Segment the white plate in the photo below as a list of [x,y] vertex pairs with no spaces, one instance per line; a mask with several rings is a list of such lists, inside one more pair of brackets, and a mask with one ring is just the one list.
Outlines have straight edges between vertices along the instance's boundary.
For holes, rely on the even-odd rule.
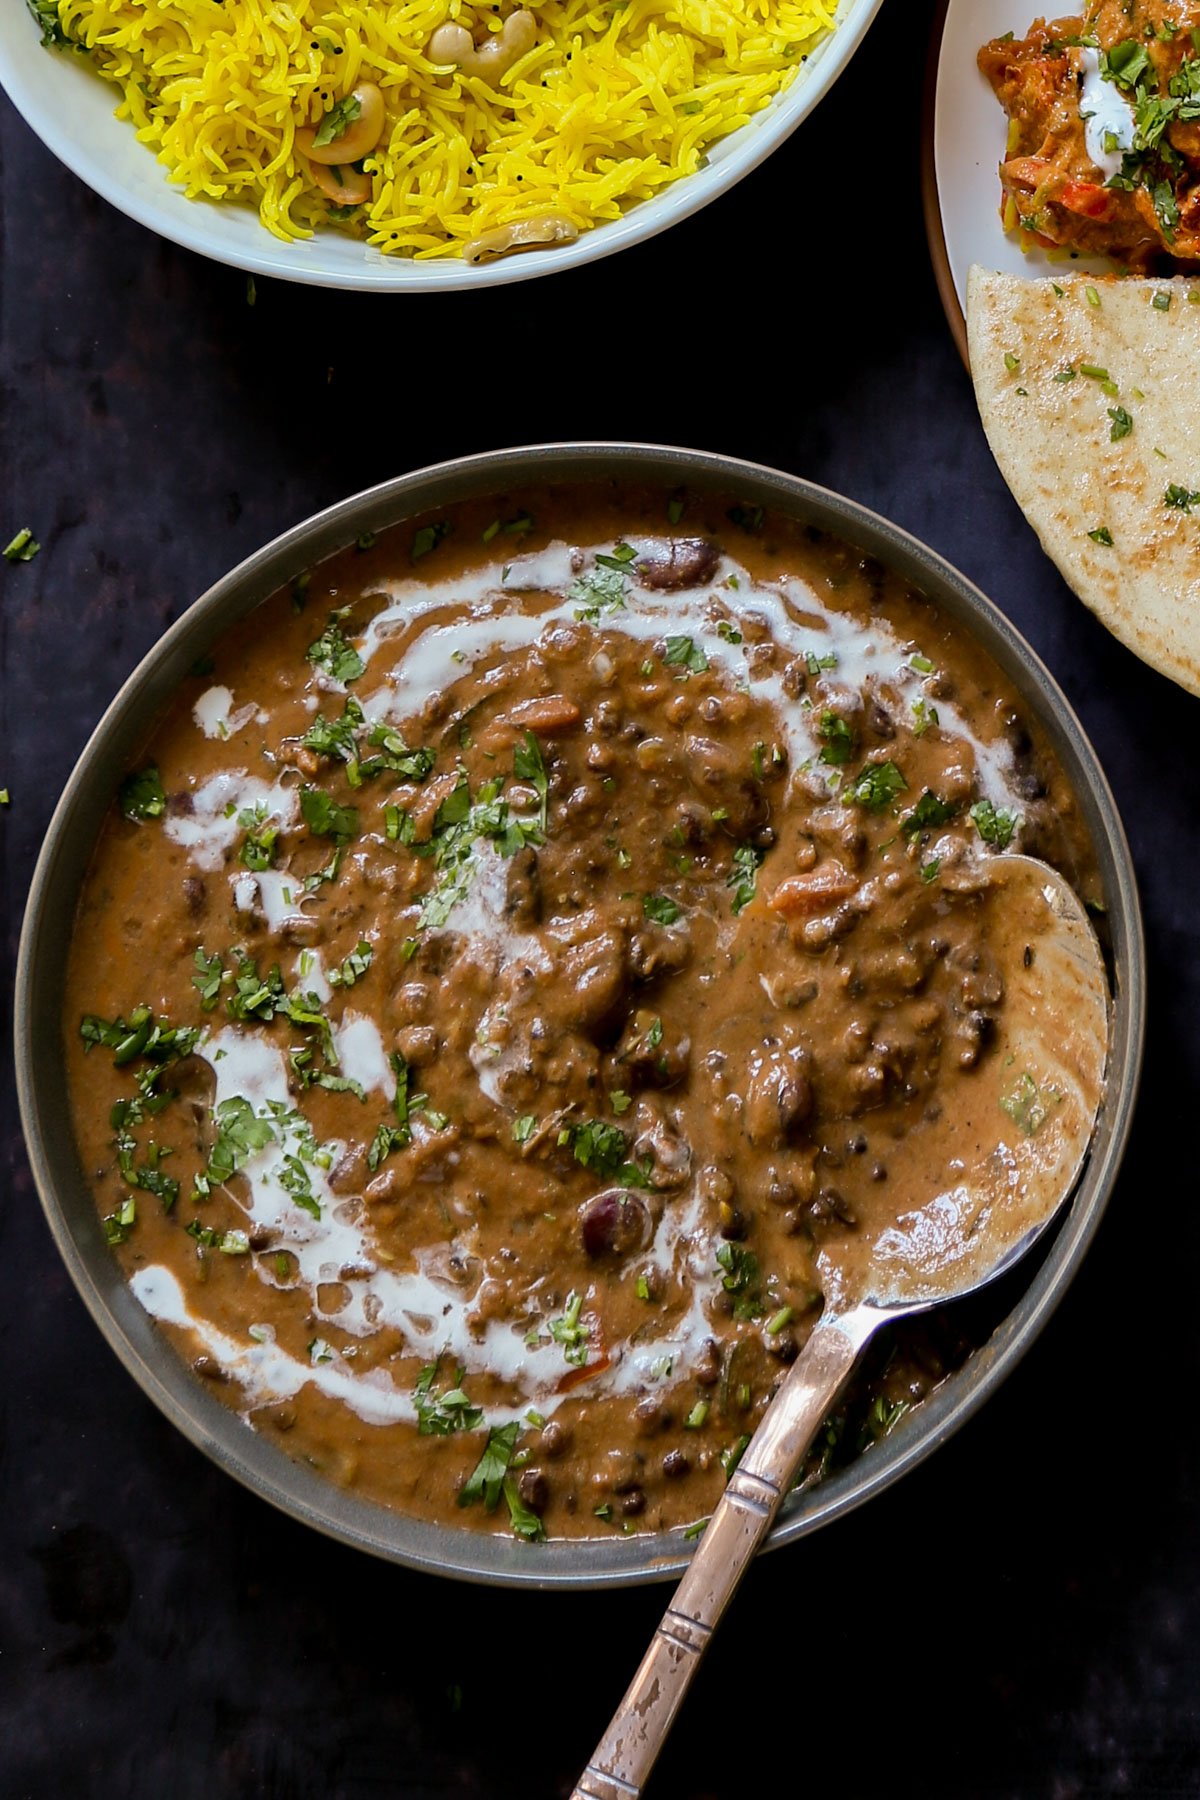
[[[1109,265],[1102,259],[1050,255],[1036,248],[1023,253],[1017,235],[1004,233],[1000,215],[1001,192],[998,170],[1007,142],[1007,118],[990,85],[977,67],[977,53],[984,43],[1009,31],[1023,38],[1036,17],[1055,15],[1056,9],[1034,0],[948,0],[938,58],[933,106],[933,171],[948,278],[961,315],[950,322],[962,344],[961,316],[965,311],[967,273],[973,263],[1012,274],[1051,277],[1065,267],[1103,272]],[[931,249],[937,264],[940,247],[930,218]],[[949,310],[950,298],[943,283],[943,298]]]
[[818,49],[787,93],[710,153],[708,165],[617,220],[585,233],[573,244],[472,269],[460,261],[418,262],[384,255],[333,229],[288,245],[271,237],[250,208],[185,199],[151,151],[137,142],[132,128],[112,117],[119,91],[92,74],[83,58],[45,49],[23,0],[0,0],[0,80],[20,113],[50,150],[100,195],[135,220],[173,242],[249,272],[316,285],[381,292],[428,291],[501,285],[584,264],[650,237],[691,214],[734,185],[784,141],[829,90],[858,47],[883,0],[841,0],[838,28]]

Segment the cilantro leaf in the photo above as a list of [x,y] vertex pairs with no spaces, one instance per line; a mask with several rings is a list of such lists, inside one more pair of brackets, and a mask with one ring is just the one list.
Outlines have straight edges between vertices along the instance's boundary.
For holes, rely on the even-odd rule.
[[491,1428],[480,1461],[458,1494],[458,1505],[464,1507],[482,1499],[487,1511],[493,1511],[500,1501],[503,1483],[515,1452],[521,1422],[514,1420],[504,1426]]
[[946,823],[956,815],[957,808],[954,804],[943,800],[927,787],[914,807],[903,819],[900,828],[905,836],[914,836],[923,831]]
[[736,846],[733,852],[730,872],[726,878],[726,885],[734,889],[732,909],[736,916],[750,903],[756,894],[757,872],[765,859],[765,851],[750,844],[743,843]]
[[342,612],[332,612],[325,630],[308,648],[305,659],[323,669],[331,678],[344,685],[358,679],[365,672],[365,664],[357,651],[341,631],[340,620],[346,615]]
[[668,666],[682,667],[688,673],[704,673],[709,666],[707,657],[703,650],[695,645],[694,641],[690,636],[676,635],[668,635],[665,640],[664,663]]
[[895,763],[890,760],[866,765],[844,791],[844,798],[868,811],[877,812],[887,809],[908,785],[901,771]]
[[644,894],[642,902],[643,915],[648,919],[666,926],[674,924],[682,915],[682,909],[669,897],[656,894]]
[[352,93],[333,104],[324,114],[316,130],[312,141],[314,148],[331,144],[346,133],[350,126],[360,117],[362,109],[360,100]]
[[166,794],[161,782],[157,766],[150,765],[139,773],[131,775],[122,782],[119,792],[119,804],[124,817],[133,822],[141,822],[162,816],[166,806]]
[[611,1177],[630,1187],[649,1187],[649,1180],[645,1170],[629,1160],[629,1147],[627,1135],[623,1130],[605,1121],[593,1119],[562,1127],[556,1140],[560,1147],[570,1147],[577,1162],[601,1179]]
[[849,761],[854,751],[855,735],[847,720],[827,708],[820,716],[817,735],[824,741],[819,760],[824,764],[841,765]]
[[311,832],[320,836],[327,836],[344,845],[354,838],[358,831],[358,812],[354,806],[339,806],[326,791],[304,786],[300,791],[300,805],[302,815]]
[[1011,842],[1015,832],[1021,821],[1019,815],[1007,809],[997,808],[991,800],[983,799],[970,808],[970,816],[983,840],[998,850],[1004,851]]

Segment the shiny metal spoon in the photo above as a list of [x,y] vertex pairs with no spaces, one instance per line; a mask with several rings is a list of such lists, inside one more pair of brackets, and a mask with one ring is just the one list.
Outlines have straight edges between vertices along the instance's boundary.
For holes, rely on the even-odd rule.
[[1041,1235],[1073,1189],[1091,1141],[1103,1093],[1109,1031],[1108,988],[1099,946],[1079,901],[1057,872],[1030,857],[1002,856],[989,863],[988,896],[1000,928],[987,942],[1002,964],[1006,992],[996,1045],[964,1086],[970,1103],[955,1113],[947,1165],[930,1181],[931,1195],[917,1209],[855,1244],[853,1257],[821,1258],[826,1310],[760,1422],[698,1545],[697,1551],[612,1722],[573,1792],[572,1800],[628,1800],[641,1794],[705,1649],[750,1561],[766,1536],[814,1438],[873,1333],[887,1323],[973,1292],[1010,1269]]

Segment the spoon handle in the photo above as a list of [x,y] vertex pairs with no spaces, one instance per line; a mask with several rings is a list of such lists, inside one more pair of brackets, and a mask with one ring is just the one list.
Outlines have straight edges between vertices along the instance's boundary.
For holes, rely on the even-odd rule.
[[704,1532],[694,1556],[616,1714],[574,1790],[571,1800],[638,1800],[709,1640],[745,1571],[771,1525],[810,1444],[880,1317],[869,1308],[858,1308],[839,1319],[820,1322],[763,1417]]

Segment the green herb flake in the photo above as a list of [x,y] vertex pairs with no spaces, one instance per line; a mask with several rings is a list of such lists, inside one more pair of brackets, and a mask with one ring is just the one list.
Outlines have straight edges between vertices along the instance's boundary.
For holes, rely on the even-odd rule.
[[306,660],[325,671],[328,676],[342,685],[346,685],[358,679],[365,672],[365,664],[357,651],[342,632],[340,620],[345,616],[343,611],[331,614],[325,630],[306,650]]
[[999,1103],[1001,1110],[1011,1118],[1025,1136],[1033,1136],[1041,1127],[1061,1097],[1053,1088],[1041,1089],[1031,1074],[1026,1070],[1009,1091],[1000,1097]]
[[828,709],[821,713],[818,726],[818,734],[823,744],[819,760],[823,763],[831,765],[843,765],[849,761],[854,752],[855,744],[855,734],[846,719]]
[[866,765],[844,791],[843,798],[870,812],[881,812],[889,808],[901,792],[906,791],[908,784],[902,772],[894,762],[888,761]]
[[664,663],[668,666],[681,668],[687,673],[704,673],[708,667],[708,660],[703,650],[696,646],[691,636],[671,635],[665,638]]
[[26,527],[19,530],[4,548],[3,555],[8,563],[29,562],[40,553],[41,545],[34,537],[30,528]]
[[161,817],[166,810],[166,795],[156,765],[150,765],[141,771],[128,777],[122,782],[119,792],[119,805],[124,818],[139,823]]
[[[629,1144],[625,1131],[605,1121],[592,1119],[565,1126],[559,1132],[556,1140],[559,1147],[569,1147],[576,1161],[599,1179],[612,1179],[625,1186],[647,1188],[649,1183],[646,1171],[629,1160]],[[645,1041],[649,1048],[655,1047],[658,1040],[652,1041],[652,1034],[648,1033]]]
[[304,786],[300,791],[300,804],[302,817],[314,835],[328,837],[343,845],[351,841],[358,833],[358,813],[355,807],[338,805],[326,791]]
[[944,801],[930,789],[925,789],[917,803],[901,822],[901,831],[905,836],[912,837],[923,831],[941,826],[953,818],[958,808],[954,804]]
[[1169,292],[1158,290],[1152,297],[1151,305],[1157,310],[1165,312],[1169,310],[1172,297]]
[[443,541],[450,529],[449,521],[441,520],[418,528],[414,534],[411,552],[412,561],[419,560],[433,551]]
[[1101,526],[1088,532],[1087,536],[1094,542],[1105,547],[1112,547],[1114,542],[1111,532],[1106,526]]
[[492,1428],[489,1432],[483,1453],[473,1472],[458,1493],[457,1500],[459,1506],[465,1507],[482,1499],[487,1511],[493,1511],[499,1503],[504,1479],[512,1461],[520,1428],[520,1421],[514,1420],[504,1426]]
[[1133,430],[1133,420],[1129,412],[1123,407],[1108,408],[1108,415],[1112,423],[1110,433],[1110,441],[1117,442],[1131,434]]
[[348,988],[354,985],[365,976],[370,967],[373,954],[373,948],[369,940],[361,939],[354,950],[339,965],[329,972],[330,986]]
[[1007,809],[997,808],[991,800],[983,799],[971,807],[970,816],[983,840],[994,848],[1001,851],[1007,849],[1021,821],[1019,815]]
[[436,1363],[422,1368],[412,1394],[417,1413],[419,1435],[446,1436],[462,1431],[474,1431],[483,1424],[484,1412],[471,1403],[461,1385],[464,1371],[460,1368],[451,1387],[436,1396],[432,1391],[439,1367]]
[[765,858],[765,850],[746,843],[737,845],[733,851],[730,870],[726,878],[726,885],[733,890],[732,910],[735,916],[740,914],[755,896],[757,884],[757,873]]
[[643,913],[646,918],[665,926],[673,925],[681,916],[682,909],[667,896],[656,894],[644,894],[642,902]]
[[548,1329],[552,1339],[563,1347],[565,1362],[574,1366],[582,1366],[587,1363],[589,1346],[587,1329],[579,1323],[583,1296],[573,1290],[568,1296],[564,1313],[561,1317],[550,1321]]
[[527,1143],[536,1130],[538,1121],[535,1115],[528,1114],[518,1117],[512,1124],[511,1133],[513,1141],[519,1144]]
[[333,104],[323,116],[316,130],[312,141],[314,148],[330,145],[345,134],[349,128],[361,115],[361,101],[352,93]]

